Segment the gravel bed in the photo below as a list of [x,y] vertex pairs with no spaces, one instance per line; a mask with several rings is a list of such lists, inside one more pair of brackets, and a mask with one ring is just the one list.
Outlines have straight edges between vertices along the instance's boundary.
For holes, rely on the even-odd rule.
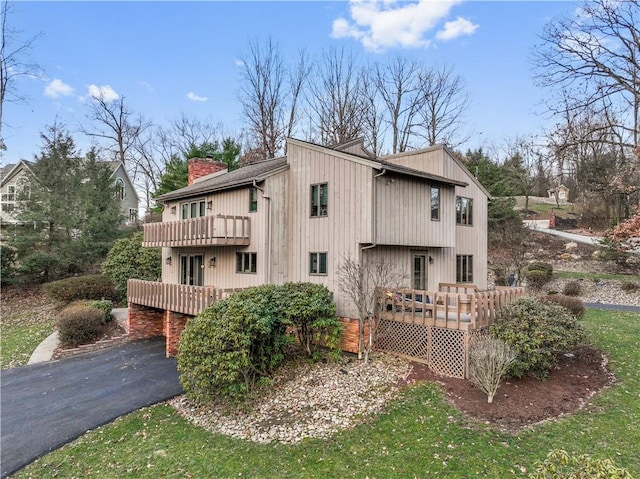
[[[212,403],[199,408],[183,395],[168,402],[184,417],[193,423],[213,432],[260,443],[296,443],[305,438],[325,438],[342,429],[352,428],[369,417],[383,411],[386,403],[398,393],[400,384],[404,383],[412,368],[407,361],[382,354],[374,354],[367,367],[364,362],[353,358],[341,363],[310,363],[305,360],[296,361],[275,378],[273,387],[247,411],[231,411],[222,403]],[[586,280],[579,280],[582,291],[581,300],[588,302],[640,306],[640,291],[627,292],[620,289],[620,282],[615,280]],[[545,285],[545,291],[555,291],[561,293],[568,279],[557,279]]]
[[544,291],[554,291],[558,293],[562,293],[565,284],[570,281],[577,281],[581,286],[582,293],[579,297],[583,302],[626,305],[631,306],[640,306],[640,290],[630,291],[625,291],[621,289],[619,280],[585,279],[572,280],[568,279],[556,279],[544,286]]
[[363,361],[352,359],[345,363],[311,363],[304,361],[295,363],[295,379],[281,377],[276,379],[273,388],[248,411],[231,411],[222,403],[213,403],[199,409],[183,395],[168,402],[184,417],[193,423],[213,432],[260,443],[278,442],[283,443],[296,443],[305,438],[325,438],[342,429],[352,428],[372,415],[382,412],[387,401],[398,393],[400,380],[406,379],[411,369],[407,361],[381,354],[374,354],[366,367]]

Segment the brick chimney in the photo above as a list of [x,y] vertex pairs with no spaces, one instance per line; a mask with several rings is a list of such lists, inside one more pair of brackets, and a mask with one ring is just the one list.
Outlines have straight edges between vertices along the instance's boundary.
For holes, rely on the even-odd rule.
[[219,172],[226,171],[227,167],[226,163],[215,160],[209,157],[205,158],[192,158],[188,160],[188,185],[192,184],[199,178]]

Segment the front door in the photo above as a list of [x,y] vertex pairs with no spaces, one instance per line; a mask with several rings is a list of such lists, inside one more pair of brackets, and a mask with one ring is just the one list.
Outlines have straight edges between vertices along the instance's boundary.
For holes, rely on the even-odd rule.
[[427,258],[426,254],[414,254],[413,257],[412,275],[413,281],[412,288],[416,290],[427,290],[427,278],[426,265],[427,263],[426,258]]
[[181,255],[181,267],[180,272],[181,284],[199,286],[204,286],[204,260],[203,255]]

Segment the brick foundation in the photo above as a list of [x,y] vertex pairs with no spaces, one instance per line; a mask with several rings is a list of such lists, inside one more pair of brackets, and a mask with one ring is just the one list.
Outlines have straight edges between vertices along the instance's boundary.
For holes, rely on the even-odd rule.
[[164,325],[164,310],[153,308],[132,303],[128,303],[128,328],[130,339],[135,340],[160,336],[164,335],[163,327]]
[[178,345],[180,336],[186,325],[187,321],[193,317],[193,316],[183,314],[170,311],[166,311],[164,324],[164,328],[166,339],[166,351],[167,357],[175,356],[178,352]]
[[[358,354],[358,343],[359,323],[358,319],[350,318],[344,318],[340,317],[339,322],[341,323],[342,329],[339,347],[344,351]],[[368,324],[365,324],[365,341],[367,340],[369,332]]]

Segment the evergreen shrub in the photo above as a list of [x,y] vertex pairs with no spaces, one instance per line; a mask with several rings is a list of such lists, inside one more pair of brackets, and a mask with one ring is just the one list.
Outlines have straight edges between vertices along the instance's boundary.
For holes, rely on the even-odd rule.
[[514,377],[521,377],[529,374],[544,379],[556,363],[558,353],[571,351],[576,349],[584,339],[584,332],[577,318],[563,307],[555,304],[550,304],[533,297],[524,297],[507,304],[499,311],[496,322],[490,326],[491,334],[503,340],[517,352],[518,356],[509,368],[507,375]]
[[72,277],[45,284],[44,288],[47,295],[53,300],[67,303],[77,300],[103,300],[101,299],[113,300],[117,299],[117,296],[114,284],[109,277],[102,275],[87,275],[83,276]]
[[60,337],[60,341],[63,346],[70,347],[75,347],[96,340],[100,335],[103,327],[104,311],[94,307],[90,307],[80,302],[76,302],[63,309],[58,315],[56,325]]
[[527,266],[527,268],[524,273],[528,287],[534,290],[538,290],[540,289],[551,280],[553,273],[553,268],[550,264],[542,262],[533,262]]
[[103,321],[102,319],[103,324],[107,324],[113,320],[112,312],[113,308],[113,302],[109,300],[91,300],[84,303],[87,307],[98,309],[103,311]]

